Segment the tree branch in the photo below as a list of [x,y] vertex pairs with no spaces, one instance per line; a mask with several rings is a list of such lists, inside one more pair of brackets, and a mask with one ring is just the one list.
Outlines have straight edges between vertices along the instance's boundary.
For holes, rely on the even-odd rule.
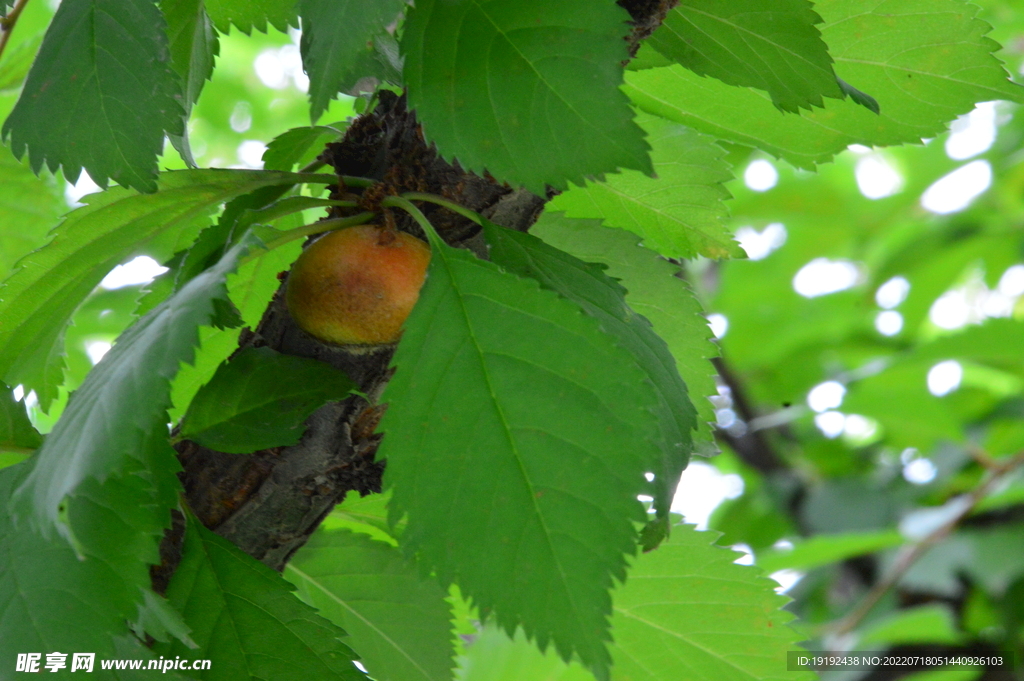
[[[732,448],[743,461],[762,474],[768,476],[789,471],[789,466],[776,451],[774,447],[768,439],[764,430],[757,430],[747,427],[742,434],[731,433],[725,429],[717,428],[716,435]],[[723,382],[730,388],[734,410],[744,423],[749,424],[759,416],[740,381],[723,359],[719,357],[711,360]]]
[[642,41],[651,35],[663,22],[669,11],[678,4],[679,0],[618,0],[617,4],[627,10],[631,15],[633,29],[627,38],[630,58],[635,57]]
[[0,19],[0,57],[1,59],[17,21],[29,0],[17,0],[10,11]]
[[932,547],[950,534],[977,506],[1002,478],[1024,463],[1024,451],[1004,462],[990,465],[988,476],[964,498],[960,509],[946,522],[915,544],[907,546],[900,552],[888,574],[881,580],[875,583],[858,605],[846,616],[829,628],[829,633],[837,637],[842,637],[852,632],[863,620],[888,591],[893,588],[914,564],[920,558]]

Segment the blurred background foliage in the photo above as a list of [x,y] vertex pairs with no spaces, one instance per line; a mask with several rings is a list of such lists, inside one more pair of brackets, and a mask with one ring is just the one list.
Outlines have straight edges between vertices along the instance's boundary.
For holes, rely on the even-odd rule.
[[[721,455],[691,464],[683,479],[675,507],[688,521],[725,533],[720,543],[740,546],[779,581],[812,646],[1021,652],[1024,641],[1024,476],[1007,475],[947,537],[932,534],[962,511],[963,498],[1024,446],[1024,112],[1006,103],[986,103],[955,123],[951,131],[920,146],[880,149],[853,147],[812,174],[738,146],[727,148],[737,179],[730,183],[733,232],[749,257],[745,260],[684,263],[721,345],[719,394],[713,397]],[[197,164],[210,167],[260,167],[266,143],[289,128],[310,125],[296,34],[271,30],[270,34],[221,34],[217,67],[191,116],[191,145]],[[85,176],[72,186],[60,176],[37,178],[4,147],[0,153],[0,279],[24,255],[44,243],[50,227],[95,186]],[[158,268],[143,258],[112,273],[78,312],[66,339],[72,390],[131,320],[138,299]],[[0,69],[0,117],[6,116],[54,7],[42,0],[28,5]],[[1007,0],[980,1],[1010,73],[1020,74],[1024,60],[1024,5]],[[834,623],[849,613],[914,542],[929,535],[934,541],[871,610],[845,630]],[[341,95],[319,121],[331,124],[355,116],[358,101]],[[204,341],[205,361],[214,366],[235,344],[229,335]],[[47,415],[33,409],[33,420],[45,433],[60,414],[62,400]],[[168,143],[161,168],[185,167]],[[982,670],[959,670],[948,678],[977,679]],[[254,295],[251,314],[258,314],[267,291]]]

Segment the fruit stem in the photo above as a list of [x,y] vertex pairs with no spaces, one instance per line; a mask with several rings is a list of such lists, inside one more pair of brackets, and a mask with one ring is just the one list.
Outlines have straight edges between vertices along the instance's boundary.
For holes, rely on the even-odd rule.
[[266,253],[292,241],[312,235],[344,228],[366,223],[376,216],[372,212],[363,212],[353,216],[342,218],[332,218],[323,220],[280,233],[276,237],[265,242],[263,248],[257,252],[253,252],[240,260],[239,267]]
[[435,239],[443,242],[433,226],[422,212],[409,200],[403,196],[390,196],[383,199],[379,204],[383,207],[396,207],[406,211],[419,225],[423,230],[429,241],[433,244]]
[[373,179],[354,176],[339,176],[339,178],[346,186],[355,187],[369,187],[379,182]]
[[465,217],[482,226],[483,217],[477,213],[456,203],[434,194],[415,192],[410,192],[400,195],[405,199],[412,201],[424,201],[437,204]]

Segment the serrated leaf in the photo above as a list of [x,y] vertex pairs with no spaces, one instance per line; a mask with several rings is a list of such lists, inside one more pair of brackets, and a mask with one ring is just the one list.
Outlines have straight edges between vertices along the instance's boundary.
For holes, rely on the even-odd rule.
[[321,361],[281,354],[267,347],[245,349],[220,366],[209,383],[200,389],[192,401],[182,423],[180,436],[217,451],[242,454],[279,446],[289,446],[298,443],[305,430],[305,419],[326,402],[343,399],[355,386],[344,373]]
[[10,388],[0,383],[0,451],[14,449],[18,450],[27,449],[36,449],[42,442],[42,438],[29,421],[24,403],[15,399],[13,392]]
[[730,195],[722,184],[733,177],[724,158],[725,153],[713,140],[686,127],[658,117],[642,114],[636,119],[647,133],[652,149],[651,156],[657,177],[653,178],[628,170],[606,176],[603,182],[588,181],[582,186],[575,186],[553,199],[549,204],[552,209],[565,211],[570,218],[601,218],[606,225],[629,230],[644,238],[644,245],[668,257],[691,258],[701,255],[712,258],[743,257],[744,253],[725,228],[724,221],[728,214],[724,202]]
[[614,593],[613,679],[643,679],[653,681],[677,681],[683,677],[695,681],[813,679],[810,673],[787,672],[787,651],[800,649],[796,644],[804,637],[786,625],[794,616],[780,609],[789,600],[773,592],[777,584],[763,575],[759,568],[734,564],[737,552],[713,545],[718,533],[698,532],[690,525],[675,525],[670,538],[656,550],[638,556],[630,570],[628,581]]
[[660,53],[652,47],[649,40],[646,40],[641,43],[636,55],[629,62],[626,66],[627,70],[635,71],[672,65],[674,62]]
[[348,492],[343,501],[338,504],[324,520],[321,526],[327,529],[344,529],[366,535],[376,540],[397,546],[396,536],[400,536],[403,524],[393,527],[389,525],[387,507],[390,496],[390,492],[374,493],[362,496],[354,490]]
[[[228,287],[229,295],[241,314],[244,326],[256,328],[274,293],[279,287],[280,283],[276,275],[286,270],[301,252],[301,242],[295,241],[278,248],[242,266],[237,273],[228,277]],[[172,400],[175,406],[171,413],[174,421],[181,416],[200,387],[208,381],[222,361],[238,348],[239,329],[222,329],[202,328],[200,346],[193,365],[183,366],[172,383]]]
[[452,676],[454,649],[447,595],[435,581],[422,579],[415,564],[407,562],[396,547],[341,529],[328,530],[320,528],[286,566],[285,575],[298,589],[300,597],[349,634],[347,642],[359,655],[369,674],[379,681],[448,681]]
[[[47,541],[26,523],[16,523],[13,515],[0,513],[0,552],[5,557],[0,563],[0,619],[5,633],[0,639],[0,659],[12,671],[17,652],[95,652],[100,660],[119,656],[120,651],[135,659],[153,659],[153,654],[130,636],[126,621],[136,617],[138,603],[145,597],[139,587],[148,589],[149,571],[145,562],[128,548],[122,559],[107,560],[90,552],[81,557],[63,540]],[[119,508],[105,508],[82,497],[76,501],[101,529],[97,536],[113,542],[133,532],[134,528],[126,523],[124,507],[138,500],[123,482],[111,479],[106,483],[116,485],[122,494],[109,494],[108,499],[121,499]],[[30,461],[0,471],[0,498],[6,502],[31,467]],[[94,670],[101,679],[127,678],[110,672],[101,672],[97,661]],[[87,528],[83,533],[87,549],[95,549],[94,534]],[[137,508],[128,510],[127,517],[145,515]],[[156,555],[155,543],[151,541],[151,554]],[[148,597],[160,599],[150,591]]]
[[456,677],[459,681],[522,681],[529,680],[558,681],[593,681],[593,675],[586,671],[576,660],[568,665],[551,652],[543,654],[519,632],[511,639],[497,627],[486,625],[468,647],[465,655],[460,659]]
[[[41,530],[48,535],[54,526],[73,538],[78,535],[73,505],[67,508],[66,518],[61,518],[63,501],[84,482],[142,471],[153,476],[150,482],[158,491],[176,486],[176,462],[161,432],[170,403],[170,383],[182,362],[191,362],[198,339],[198,327],[215,321],[218,311],[214,301],[226,299],[225,278],[252,243],[247,240],[225,255],[216,266],[193,279],[177,293],[130,327],[75,391],[56,426],[37,453],[34,469],[17,491],[11,503],[22,513],[30,513]],[[153,455],[153,438],[163,439],[164,448]]]
[[148,192],[157,191],[157,157],[162,151],[165,131],[177,134],[182,130],[180,84],[167,63],[168,47],[162,16],[150,0],[81,0],[60,5],[44,39],[17,104],[0,131],[0,139],[9,140],[14,155],[20,159],[27,151],[33,170],[38,173],[44,164],[54,173],[61,166],[67,179],[75,183],[84,167],[95,182],[104,187],[110,178],[121,185]]
[[446,584],[453,582],[484,612],[492,611],[507,631],[520,626],[544,648],[550,641],[567,658],[574,650],[602,678],[607,678],[607,616],[613,578],[624,579],[625,555],[636,551],[635,522],[644,522],[646,513],[635,497],[649,487],[644,478],[647,463],[658,456],[655,391],[625,352],[575,305],[466,252],[452,249],[435,239],[427,279],[393,361],[396,371],[381,400],[392,403],[380,426],[385,435],[377,457],[388,460],[384,482],[392,489],[391,520],[409,519],[400,541]]
[[814,9],[826,19],[821,35],[829,46],[839,76],[872,94],[881,108],[880,116],[851,101],[829,101],[824,108],[797,116],[781,115],[764,94],[701,78],[679,66],[627,73],[627,93],[640,108],[721,138],[760,148],[801,168],[812,168],[854,143],[872,146],[918,143],[945,130],[948,122],[973,109],[976,102],[1003,99],[1024,102],[1024,89],[1008,81],[1006,71],[992,52],[999,46],[985,36],[990,26],[975,17],[978,8],[960,0],[911,0],[899,3],[879,3],[874,0],[821,0]]
[[701,305],[680,274],[680,268],[638,244],[639,239],[630,233],[601,226],[596,220],[567,219],[564,214],[547,212],[531,229],[532,233],[554,246],[587,261],[608,265],[607,274],[621,281],[627,290],[626,301],[631,307],[650,321],[656,333],[665,340],[676,361],[677,368],[686,384],[691,401],[697,409],[698,429],[695,439],[696,453],[708,455],[717,451],[709,424],[716,419],[714,407],[708,398],[717,395],[716,372],[709,360],[719,355]]
[[297,26],[296,15],[296,0],[205,0],[206,10],[216,29],[222,33],[228,33],[232,24],[248,36],[254,28],[261,32],[267,32],[267,23],[285,33],[289,25]]
[[373,2],[362,0],[298,0],[298,10],[302,21],[303,31],[300,46],[304,68],[310,79],[309,91],[312,121],[318,119],[339,92],[350,93],[360,78],[369,77],[385,79],[385,64],[378,61],[375,43],[379,35],[386,32],[386,27],[395,22],[406,4],[405,0],[377,0]]
[[[676,525],[669,539],[657,549],[636,557],[626,582],[614,591],[612,681],[717,681],[721,679],[756,681],[814,678],[810,673],[787,672],[787,651],[798,650],[797,642],[803,637],[786,625],[794,616],[780,609],[789,599],[774,594],[775,582],[764,577],[758,567],[735,565],[736,552],[712,544],[718,533],[696,532],[692,526]],[[461,663],[458,681],[512,681],[522,677],[582,681],[584,672],[575,662],[569,665],[542,653],[518,635],[513,641],[493,629],[486,629]]]
[[151,636],[154,640],[166,643],[171,642],[172,638],[177,638],[191,648],[198,647],[189,635],[190,630],[181,618],[180,614],[163,598],[152,591],[146,590],[143,602],[139,607],[138,615],[135,621],[131,623],[134,632],[142,639],[147,635]]
[[219,53],[219,42],[211,21],[206,14],[204,0],[161,0],[160,7],[167,23],[171,67],[179,77],[184,98],[184,108],[182,133],[168,135],[171,141],[189,167],[197,167],[192,157],[188,138],[187,123],[192,107],[197,101],[206,81],[212,76],[215,56]]
[[744,0],[725,3],[715,0],[684,0],[671,10],[649,41],[657,51],[702,76],[711,76],[731,85],[752,87],[767,91],[778,109],[791,112],[823,104],[822,96],[842,99],[844,94],[837,81],[827,47],[817,27],[822,20],[808,0]]
[[178,252],[165,265],[169,270],[155,280],[147,289],[147,293],[140,301],[138,314],[143,314],[204,270],[216,263],[238,238],[247,231],[239,226],[242,216],[257,214],[261,210],[272,210],[282,197],[295,189],[288,183],[260,187],[236,197],[227,202],[216,223],[206,227],[186,249]]
[[0,379],[11,385],[24,384],[26,392],[36,390],[42,409],[47,410],[63,377],[63,331],[76,308],[114,266],[143,251],[161,260],[179,248],[178,240],[192,241],[198,228],[223,201],[261,187],[292,184],[302,180],[302,175],[267,171],[229,170],[166,171],[160,178],[161,191],[151,195],[118,188],[90,196],[87,205],[72,212],[54,231],[52,240],[41,249],[24,258],[0,289]]
[[187,111],[197,102],[205,83],[212,76],[215,58],[219,53],[219,41],[211,22],[205,11],[204,0],[162,0],[160,6],[167,22],[171,66],[182,80]]
[[7,148],[0,148],[0,184],[3,188],[3,197],[0,201],[0,279],[6,278],[18,259],[45,243],[47,234],[67,207],[62,191],[58,188],[56,179],[51,176],[38,179],[25,164],[19,164]]
[[692,447],[691,431],[696,428],[696,414],[687,394],[687,389],[676,368],[676,363],[663,340],[656,335],[648,321],[629,308],[624,298],[626,290],[603,272],[603,266],[586,263],[545,243],[534,236],[484,222],[484,231],[491,261],[518,275],[535,279],[544,287],[576,303],[588,314],[598,320],[603,331],[615,338],[620,346],[632,355],[634,361],[655,387],[659,401],[656,411],[660,427],[660,456],[647,462],[648,470],[654,473],[654,505],[659,517],[667,518],[679,477],[687,464]]
[[0,63],[0,91],[12,90],[21,86],[27,75],[43,40],[43,31],[35,36],[6,51],[3,59]]
[[524,186],[542,196],[547,185],[564,190],[567,181],[582,182],[584,178],[623,168],[652,172],[641,130],[632,122],[632,112],[619,88],[622,81],[622,62],[628,58],[624,37],[629,15],[614,3],[568,0],[555,4],[538,0],[468,0],[464,2],[422,0],[408,13],[401,42],[410,104],[415,109],[426,136],[446,159],[457,159],[462,167],[481,174],[486,170],[500,180]]
[[183,615],[199,648],[193,652],[180,643],[155,645],[153,649],[168,659],[176,655],[214,659],[217,664],[195,677],[204,681],[267,679],[278,681],[332,681],[344,679],[353,681],[366,678],[351,662],[357,657],[341,640],[345,632],[322,617],[296,597],[293,587],[276,572],[246,554],[228,541],[211,532],[189,514],[181,562],[168,584],[167,598]]
[[[329,199],[301,195],[286,197],[264,207],[244,210],[235,221],[232,233],[236,235],[252,227],[256,229],[258,235],[264,239],[264,235],[271,236],[278,236],[282,231],[271,226],[276,221],[288,216],[302,217],[298,215],[301,211],[319,208],[330,208],[333,202]],[[301,226],[301,220],[295,227]]]
[[291,171],[295,165],[310,161],[323,151],[327,143],[337,141],[344,133],[347,127],[346,123],[336,123],[329,126],[313,126],[293,128],[277,136],[267,146],[262,158],[265,169]]

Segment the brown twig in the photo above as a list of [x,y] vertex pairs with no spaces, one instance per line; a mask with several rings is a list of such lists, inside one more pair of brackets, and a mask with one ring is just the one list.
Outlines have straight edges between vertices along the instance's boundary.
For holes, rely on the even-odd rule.
[[[788,472],[789,466],[777,452],[764,431],[748,429],[743,434],[735,435],[719,428],[716,435],[727,443],[745,463],[764,475],[770,475]],[[712,358],[712,362],[722,380],[730,389],[734,409],[742,421],[748,424],[759,416],[740,381],[723,358]]]
[[27,0],[16,0],[11,10],[0,19],[0,58],[1,58],[20,15],[29,1]]
[[856,607],[847,615],[828,628],[828,632],[837,637],[848,635],[858,626],[889,590],[893,588],[914,564],[919,559],[932,547],[946,537],[970,514],[1000,480],[1024,463],[1024,451],[1009,459],[988,465],[989,474],[976,488],[969,493],[961,508],[955,515],[915,544],[907,546],[900,552],[888,574],[874,585]]

